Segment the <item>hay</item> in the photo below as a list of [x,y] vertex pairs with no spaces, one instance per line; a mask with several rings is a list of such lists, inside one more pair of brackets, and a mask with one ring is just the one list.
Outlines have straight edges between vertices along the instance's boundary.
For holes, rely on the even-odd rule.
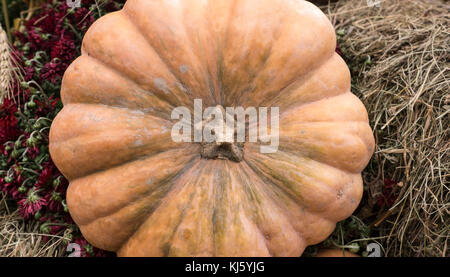
[[[352,72],[352,90],[366,105],[377,142],[376,153],[363,174],[367,192],[362,204],[367,205],[356,215],[372,226],[371,236],[378,237],[386,252],[385,256],[448,256],[448,246],[450,234],[449,153],[450,146],[449,125],[450,98],[449,93],[450,5],[438,0],[431,1],[415,0],[408,1],[400,0],[381,1],[380,6],[369,6],[366,1],[353,0],[343,1],[320,7],[328,14],[337,31],[339,45]],[[375,211],[374,203],[379,194],[385,178],[397,181],[398,195],[392,209]]]
[[[4,198],[0,192],[0,257],[56,257],[67,256],[66,249],[69,234],[53,235],[43,234],[39,232],[39,222],[35,221],[29,221],[25,222],[20,216],[17,211],[11,212]],[[44,239],[44,235],[49,238],[45,243]]]

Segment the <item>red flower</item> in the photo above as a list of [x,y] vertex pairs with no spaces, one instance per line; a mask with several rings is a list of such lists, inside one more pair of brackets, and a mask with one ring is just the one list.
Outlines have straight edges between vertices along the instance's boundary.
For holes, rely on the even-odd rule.
[[15,114],[18,110],[16,104],[11,99],[5,98],[2,106],[0,106],[0,144],[3,144],[8,141],[16,140],[20,133],[19,129],[17,125],[18,124],[18,120]]
[[[68,8],[65,2],[59,5],[58,9],[56,9],[50,4],[45,3],[42,5],[42,9],[39,15],[32,18],[25,23],[25,24],[29,33],[32,27],[38,27],[40,32],[40,33],[53,34],[57,34],[62,30],[64,18],[66,17]],[[38,48],[43,49],[42,45],[37,45]]]
[[87,30],[92,24],[95,20],[95,19],[91,12],[87,9],[83,7],[82,7],[78,9],[77,9],[74,15],[75,22],[74,22],[77,26],[79,28],[82,30]]
[[48,80],[52,83],[56,83],[62,76],[68,65],[65,63],[60,62],[60,60],[56,59],[54,59],[54,60],[50,62],[45,64],[43,68],[41,69],[40,76],[41,80]]
[[28,157],[32,159],[34,159],[38,156],[40,152],[39,148],[35,146],[30,146],[32,147],[28,147],[27,154]]
[[11,186],[10,190],[9,191],[9,196],[10,194],[12,199],[18,201],[16,200],[23,199],[24,195],[24,193],[20,192],[18,188],[18,186]]
[[56,224],[58,225],[50,225],[50,234],[53,234],[54,235],[60,232],[60,231],[65,229],[67,227],[61,224]]
[[60,101],[60,98],[54,98],[54,96],[52,96],[48,99],[50,100],[50,105],[52,109],[54,109],[59,101]]
[[50,56],[52,60],[56,58],[60,59],[64,62],[69,63],[75,58],[77,54],[76,51],[75,41],[67,35],[65,37],[64,32],[60,36],[59,40],[56,42],[51,51]]
[[32,80],[35,73],[35,69],[34,66],[27,66],[29,67],[24,67],[24,79],[25,81],[29,81]]
[[44,45],[47,47],[48,47],[48,43],[44,38],[43,33],[41,33],[41,28],[37,27],[33,27],[28,30],[28,40],[31,44],[31,48],[34,50],[38,49]]
[[387,178],[384,180],[384,184],[383,186],[381,195],[378,197],[377,202],[378,206],[383,207],[385,206],[390,207],[393,205],[395,200],[396,200],[398,193],[399,192],[395,190],[395,186],[399,183],[397,182]]
[[55,169],[55,165],[51,162],[47,162],[42,164],[43,168],[38,178],[38,180],[35,185],[36,188],[40,188],[44,186],[50,181],[52,180],[52,178],[53,170]]
[[8,195],[9,189],[9,188],[12,184],[10,182],[6,182],[5,179],[6,178],[0,178],[0,191],[7,195]]
[[62,198],[61,194],[59,192],[53,191],[52,192],[46,195],[45,198],[48,204],[47,206],[50,211],[55,212],[59,212],[63,211]]
[[41,209],[41,208],[47,204],[47,201],[43,198],[38,195],[38,191],[34,189],[30,189],[27,197],[23,199],[18,202],[19,206],[19,212],[24,219],[28,219]]

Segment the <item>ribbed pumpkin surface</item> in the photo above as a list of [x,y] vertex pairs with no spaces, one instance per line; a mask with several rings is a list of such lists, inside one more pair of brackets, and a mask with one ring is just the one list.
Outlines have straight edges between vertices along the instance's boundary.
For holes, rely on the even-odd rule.
[[[70,213],[88,241],[100,248],[116,252],[122,256],[300,256],[306,246],[322,241],[334,230],[335,223],[351,215],[360,201],[363,187],[360,173],[369,161],[374,148],[374,142],[365,107],[350,91],[350,73],[344,61],[335,53],[336,39],[332,25],[321,11],[310,2],[294,0],[129,0],[123,10],[106,15],[93,24],[85,36],[81,56],[74,61],[64,75],[61,94],[65,106],[52,124],[50,138],[50,151],[55,164],[70,181],[67,198]],[[261,154],[259,143],[245,143],[243,161],[204,159],[200,157],[201,145],[197,143],[175,143],[171,137],[171,112],[175,107],[184,106],[192,109],[194,99],[202,99],[205,107],[219,105],[226,107],[280,107],[279,150],[274,154]]]

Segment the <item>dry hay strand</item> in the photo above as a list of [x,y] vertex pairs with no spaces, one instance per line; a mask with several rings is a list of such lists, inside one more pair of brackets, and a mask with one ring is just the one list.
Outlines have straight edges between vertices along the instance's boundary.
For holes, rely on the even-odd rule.
[[22,73],[23,69],[19,65],[17,62],[19,58],[14,55],[11,47],[6,33],[0,25],[0,104],[2,104],[4,97],[13,98],[14,83],[22,81],[23,77]]
[[383,1],[377,6],[369,6],[366,1],[354,0],[344,0],[322,8],[327,12],[337,31],[338,41],[347,62],[352,72],[352,90],[366,105],[377,142],[375,154],[364,174],[365,185],[369,184],[369,194],[367,202],[372,204],[385,178],[398,181],[398,195],[391,209],[379,211],[373,215],[372,235],[381,238],[387,256],[448,256],[448,246],[450,234],[449,152],[450,146],[449,123],[450,98],[449,94],[450,4],[437,0],[390,0]]
[[[8,207],[6,200],[0,192],[0,257],[55,257],[68,256],[65,252],[66,246],[69,241],[68,234],[55,235],[43,234],[39,232],[39,221],[29,221],[25,222],[20,216],[17,211],[11,212]],[[47,241],[44,240],[44,236],[48,237]]]

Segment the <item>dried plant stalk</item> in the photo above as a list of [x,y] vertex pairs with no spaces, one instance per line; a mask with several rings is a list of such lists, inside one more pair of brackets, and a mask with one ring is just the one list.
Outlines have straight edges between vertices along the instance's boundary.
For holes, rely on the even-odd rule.
[[6,33],[0,25],[0,104],[3,103],[4,97],[13,98],[14,81],[22,81],[22,68],[16,63],[17,59],[14,55],[11,47]]

